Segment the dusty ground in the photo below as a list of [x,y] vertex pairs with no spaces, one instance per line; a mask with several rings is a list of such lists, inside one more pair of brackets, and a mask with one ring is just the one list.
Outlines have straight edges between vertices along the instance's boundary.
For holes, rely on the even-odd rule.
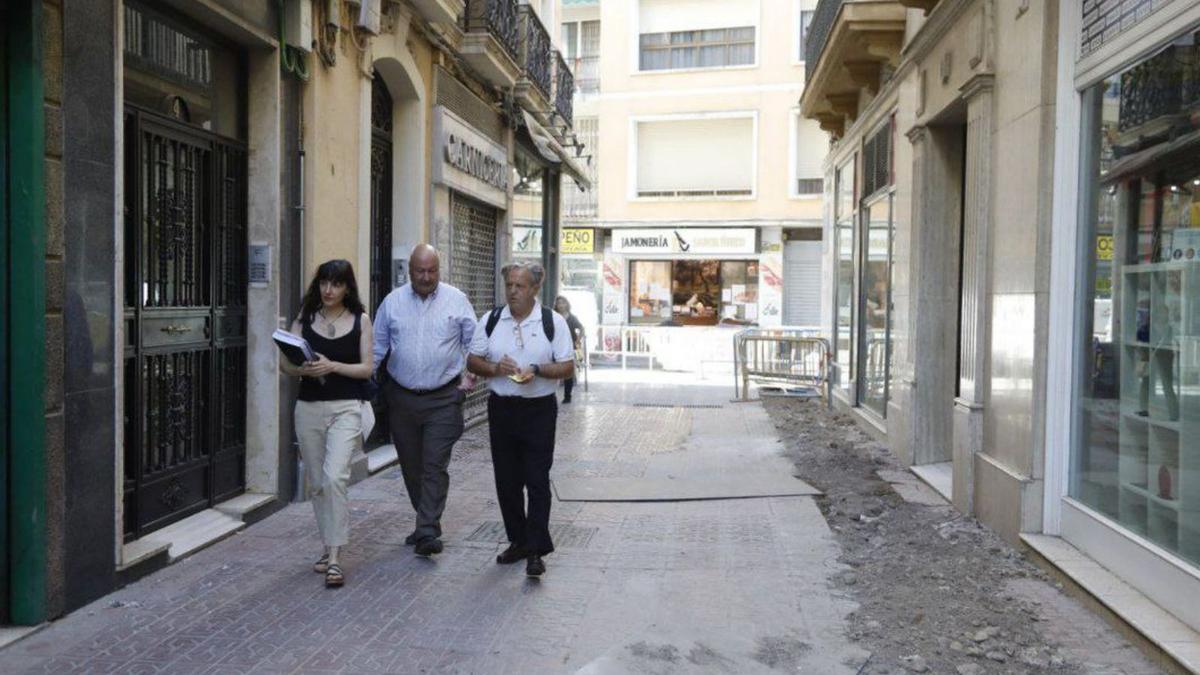
[[835,578],[836,588],[860,605],[849,618],[850,638],[872,654],[861,673],[933,672],[938,673],[1049,673],[1124,674],[1161,672],[1118,633],[1067,595],[1038,568],[973,519],[964,517],[948,505],[922,505],[905,501],[876,472],[902,469],[890,452],[862,432],[848,416],[827,411],[821,402],[773,397],[764,403],[801,478],[826,492],[817,502],[844,551],[839,561],[853,569]]

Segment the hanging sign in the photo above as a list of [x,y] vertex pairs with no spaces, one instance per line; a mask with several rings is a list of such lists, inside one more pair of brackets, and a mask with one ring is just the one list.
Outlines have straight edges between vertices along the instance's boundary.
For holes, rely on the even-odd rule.
[[561,230],[560,252],[566,254],[591,254],[595,252],[595,230],[591,228],[565,228]]
[[752,254],[757,252],[755,228],[665,228],[661,229],[617,229],[613,231],[613,252],[626,254],[705,254],[709,255]]

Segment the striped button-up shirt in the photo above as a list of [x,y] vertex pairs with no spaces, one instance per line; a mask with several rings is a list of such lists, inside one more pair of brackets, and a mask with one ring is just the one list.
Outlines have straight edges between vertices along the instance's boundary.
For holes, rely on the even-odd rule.
[[374,324],[374,363],[379,364],[390,347],[391,351],[387,365],[388,374],[402,387],[415,390],[437,389],[464,371],[466,352],[472,341],[476,324],[474,311],[466,295],[459,289],[441,282],[431,294],[423,299],[407,284],[389,293],[379,307]]

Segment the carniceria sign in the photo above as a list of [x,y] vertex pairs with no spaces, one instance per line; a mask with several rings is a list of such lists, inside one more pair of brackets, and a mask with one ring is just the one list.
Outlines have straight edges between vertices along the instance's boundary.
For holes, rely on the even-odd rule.
[[510,169],[505,148],[466,123],[442,105],[434,108],[434,153],[440,160],[433,163],[433,181],[479,199],[494,206],[505,208]]

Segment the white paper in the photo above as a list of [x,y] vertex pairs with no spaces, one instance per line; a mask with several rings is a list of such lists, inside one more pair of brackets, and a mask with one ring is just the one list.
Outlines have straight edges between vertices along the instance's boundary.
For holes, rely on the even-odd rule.
[[757,320],[758,316],[758,308],[757,303],[748,303],[744,306],[745,308],[745,319],[751,321]]
[[643,317],[644,313],[643,309],[639,306],[632,306],[630,309],[630,315],[633,317]]
[[722,290],[722,301],[726,303],[731,303],[733,300],[733,292],[731,288],[726,288]]

